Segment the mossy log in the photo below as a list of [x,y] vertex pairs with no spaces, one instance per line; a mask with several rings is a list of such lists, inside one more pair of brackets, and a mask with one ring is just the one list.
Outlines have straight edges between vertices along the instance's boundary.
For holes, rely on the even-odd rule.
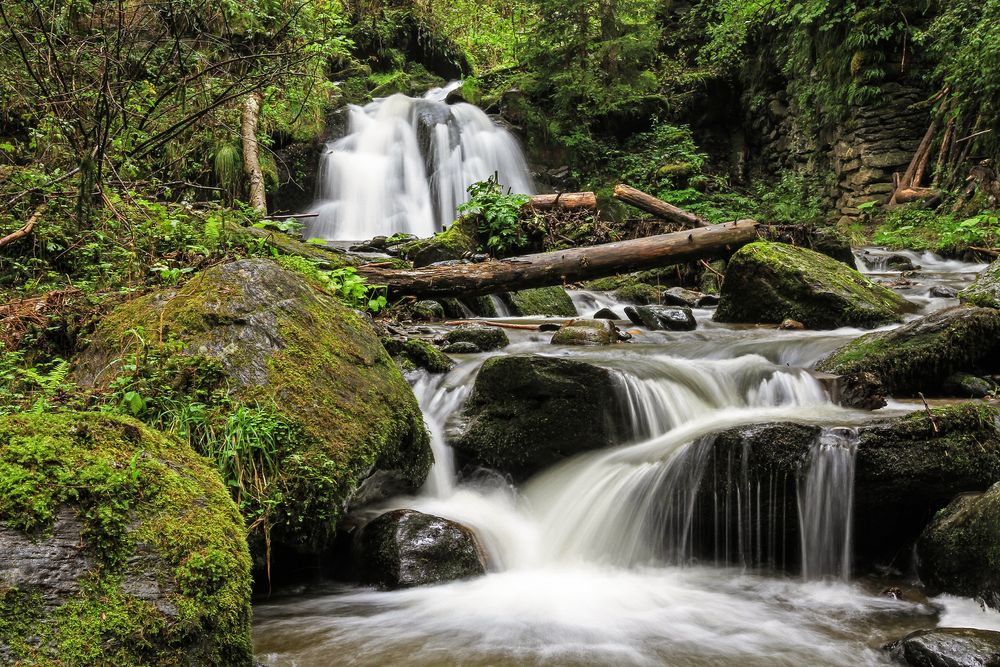
[[613,197],[621,201],[669,222],[674,222],[689,227],[708,227],[710,223],[698,216],[683,210],[637,189],[624,184],[617,184],[614,190]]
[[366,277],[371,284],[387,285],[394,296],[413,295],[424,297],[446,296],[458,293],[470,296],[558,284],[624,273],[702,258],[727,255],[758,238],[758,224],[753,221],[736,221],[702,228],[595,246],[528,255],[486,262],[426,267],[410,270],[395,270],[377,266],[358,266],[358,274]]

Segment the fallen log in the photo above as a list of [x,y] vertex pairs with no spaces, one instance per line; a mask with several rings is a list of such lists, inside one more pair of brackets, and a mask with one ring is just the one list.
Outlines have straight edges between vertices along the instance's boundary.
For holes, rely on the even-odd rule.
[[597,210],[597,200],[594,192],[576,192],[574,193],[565,193],[533,195],[530,201],[524,206],[540,210],[550,210],[558,208],[567,210],[584,209]]
[[517,330],[522,330],[539,331],[541,325],[537,324],[519,324],[478,319],[476,320],[455,320],[443,322],[444,325],[449,326],[480,325],[484,325]]
[[458,293],[471,296],[560,284],[652,268],[709,257],[723,256],[758,238],[758,222],[751,220],[744,220],[627,241],[536,254],[478,263],[435,265],[409,270],[397,270],[370,265],[358,267],[356,271],[374,285],[386,285],[394,296],[412,295],[422,297],[446,296]]
[[647,212],[666,221],[680,224],[689,227],[708,227],[710,223],[698,216],[683,210],[626,184],[617,184],[614,190],[613,197],[625,203]]
[[896,191],[895,196],[895,203],[900,204],[908,203],[918,201],[932,201],[941,198],[942,194],[941,190],[937,188],[915,187],[903,188]]

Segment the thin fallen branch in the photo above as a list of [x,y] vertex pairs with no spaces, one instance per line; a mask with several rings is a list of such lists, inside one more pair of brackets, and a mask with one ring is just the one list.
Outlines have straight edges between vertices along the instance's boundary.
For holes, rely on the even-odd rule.
[[540,331],[540,325],[534,324],[519,324],[491,321],[493,320],[454,320],[445,322],[442,324],[449,326],[474,325],[485,325],[503,328],[521,330]]
[[36,224],[41,218],[46,209],[46,205],[42,203],[35,211],[24,226],[17,230],[0,239],[0,247],[3,247],[31,234]]

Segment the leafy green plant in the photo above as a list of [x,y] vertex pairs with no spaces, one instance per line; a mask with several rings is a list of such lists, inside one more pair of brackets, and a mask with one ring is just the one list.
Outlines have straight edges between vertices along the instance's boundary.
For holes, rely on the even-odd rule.
[[479,232],[487,239],[485,247],[495,255],[502,256],[525,246],[526,239],[520,227],[520,219],[523,206],[530,201],[529,195],[504,193],[503,187],[499,182],[498,175],[494,174],[485,181],[480,181],[469,186],[467,190],[470,197],[469,201],[457,207],[460,213],[476,213],[479,217]]

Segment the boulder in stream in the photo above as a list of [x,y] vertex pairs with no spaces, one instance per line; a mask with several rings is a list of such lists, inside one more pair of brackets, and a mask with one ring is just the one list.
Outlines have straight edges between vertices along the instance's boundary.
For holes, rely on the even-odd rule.
[[388,589],[395,589],[434,584],[484,575],[486,571],[486,559],[473,531],[454,521],[408,509],[398,509],[384,513],[365,525],[356,537],[353,548],[356,567],[364,581]]
[[524,316],[576,317],[577,313],[571,298],[564,288],[560,286],[552,286],[516,291],[508,294],[507,298],[514,315]]
[[613,344],[619,341],[619,331],[612,321],[604,319],[574,319],[566,322],[553,336],[550,343],[560,345],[573,345],[592,346]]
[[1000,309],[1000,257],[985,269],[976,280],[958,294],[959,299],[964,303],[968,303],[977,306]]
[[214,466],[184,443],[161,434],[132,419],[100,413],[61,413],[0,417],[0,611],[0,663],[26,665],[251,665],[253,656],[250,635],[251,564],[243,520]]
[[[377,474],[385,493],[415,491],[425,480],[432,458],[422,415],[410,387],[365,318],[313,286],[306,276],[268,259],[246,259],[209,268],[193,277],[182,286],[141,296],[115,310],[99,324],[88,347],[78,358],[73,374],[81,384],[103,388],[128,370],[127,366],[140,352],[161,354],[187,372],[177,374],[175,382],[214,382],[198,390],[226,391],[239,408],[261,412],[263,421],[274,425],[273,473],[260,505],[248,500],[245,509],[254,518],[267,511],[271,521],[272,573],[281,573],[280,553],[317,554],[333,541],[338,520],[366,480]],[[259,568],[265,566],[265,540],[259,529],[249,535]]]
[[698,326],[690,308],[679,306],[664,306],[650,305],[648,306],[629,306],[625,308],[625,315],[635,324],[641,325],[653,330],[688,331],[694,330]]
[[854,340],[819,362],[816,369],[838,375],[849,375],[863,372],[876,374],[889,393],[913,395],[920,391],[931,396],[945,394],[945,382],[952,374],[962,371],[980,375],[1000,371],[1000,310],[963,306],[958,306],[938,311],[889,331],[869,333]]
[[393,338],[383,338],[382,342],[385,347],[404,371],[412,371],[421,368],[431,373],[446,373],[454,366],[454,362],[427,340],[415,337],[401,339]]
[[983,493],[962,494],[937,513],[932,521],[922,533],[917,543],[917,567],[921,580],[933,591],[973,597],[996,609],[1000,609],[1000,482]]
[[614,419],[622,410],[611,371],[597,366],[574,360],[533,355],[513,355],[490,358],[481,368],[465,410],[467,425],[461,436],[452,443],[461,462],[497,469],[521,480],[578,452],[608,447],[622,442]]
[[670,287],[661,294],[663,304],[668,305],[685,306],[691,308],[697,307],[700,301],[705,295],[701,293],[690,290],[680,287]]
[[474,344],[479,351],[487,351],[500,349],[509,345],[509,340],[502,328],[486,325],[472,324],[459,326],[446,333],[443,339],[449,344],[464,342]]
[[901,321],[903,313],[914,312],[917,307],[891,290],[874,283],[854,269],[825,255],[806,249],[779,243],[760,241],[743,246],[729,261],[723,283],[720,302],[714,316],[715,321],[737,323],[779,323],[786,319],[795,319],[811,329],[829,329],[847,326],[870,328]]
[[935,628],[913,632],[899,640],[887,644],[884,648],[895,661],[912,667],[1000,667],[1000,632],[987,630],[963,628]]
[[614,311],[607,307],[603,307],[596,312],[593,316],[594,319],[615,320],[615,321],[623,319],[617,315]]

